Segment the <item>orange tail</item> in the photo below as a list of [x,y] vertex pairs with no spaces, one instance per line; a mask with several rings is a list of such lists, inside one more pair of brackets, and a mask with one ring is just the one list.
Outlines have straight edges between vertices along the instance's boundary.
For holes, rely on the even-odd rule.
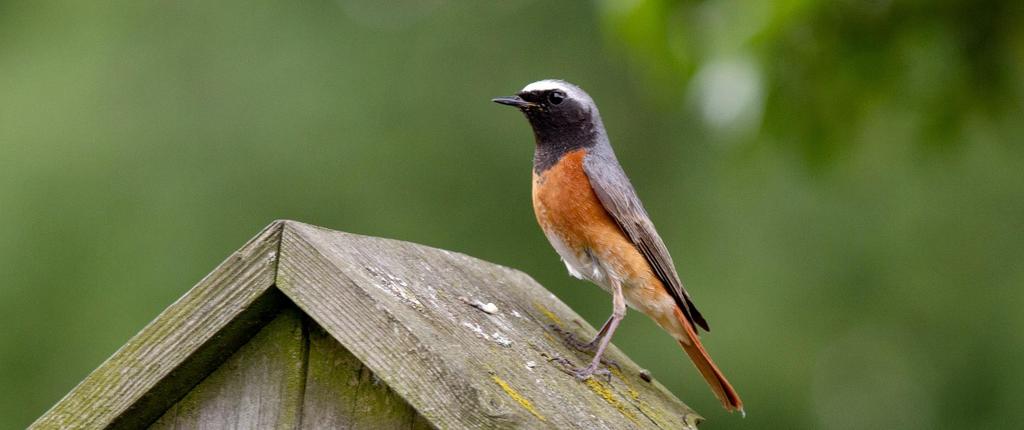
[[742,401],[738,394],[712,360],[702,345],[692,326],[685,318],[680,310],[676,309],[675,313],[681,325],[685,328],[687,337],[691,340],[689,344],[679,340],[680,344],[691,359],[725,409],[731,411],[739,411],[745,415]]

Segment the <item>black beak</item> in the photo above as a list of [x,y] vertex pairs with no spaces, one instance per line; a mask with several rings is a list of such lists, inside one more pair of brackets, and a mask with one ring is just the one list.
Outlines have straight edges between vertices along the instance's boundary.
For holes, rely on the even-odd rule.
[[518,96],[510,96],[506,97],[500,97],[492,99],[493,102],[497,103],[521,108],[534,106],[535,104],[527,101]]

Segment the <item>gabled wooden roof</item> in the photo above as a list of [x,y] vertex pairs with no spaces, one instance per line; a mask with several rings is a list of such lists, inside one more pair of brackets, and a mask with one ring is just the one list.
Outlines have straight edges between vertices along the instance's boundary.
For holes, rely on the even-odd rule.
[[[581,382],[565,372],[564,361],[585,365],[589,356],[566,347],[560,335],[567,332],[586,339],[595,335],[595,329],[526,274],[453,252],[397,241],[342,233],[292,221],[276,221],[252,239],[161,314],[33,424],[31,428],[143,428],[165,418],[182,399],[226,362],[246,361],[262,355],[240,351],[243,345],[278,341],[255,334],[272,326],[308,319],[316,328],[299,343],[336,342],[413,408],[423,421],[437,428],[694,428],[700,418],[657,382],[644,382],[638,366],[613,346],[608,356],[620,365],[610,378]],[[313,396],[288,396],[289,409],[270,417],[282,427],[311,428],[317,417],[305,416],[324,409],[299,405]],[[312,364],[298,367],[302,383],[295,389],[308,391],[328,373],[311,371]]]

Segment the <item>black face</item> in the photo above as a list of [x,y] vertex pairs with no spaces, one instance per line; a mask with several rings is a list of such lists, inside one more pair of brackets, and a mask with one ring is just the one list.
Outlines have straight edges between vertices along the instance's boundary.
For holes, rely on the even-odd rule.
[[561,128],[578,126],[589,118],[590,111],[578,101],[569,97],[565,92],[559,89],[520,92],[517,97],[528,103],[519,106],[529,119],[534,128],[543,127]]
[[592,146],[598,141],[601,130],[600,121],[587,102],[569,96],[563,89],[547,89],[546,90],[524,91],[513,97],[501,97],[492,100],[496,103],[518,107],[527,117],[533,129],[536,142],[536,149],[534,159],[534,171],[540,173],[548,169],[564,155],[571,151]]
[[560,105],[567,97],[566,92],[556,89],[551,90],[544,90],[524,92],[519,93],[518,96],[523,99],[532,103],[539,104],[545,104],[551,107]]

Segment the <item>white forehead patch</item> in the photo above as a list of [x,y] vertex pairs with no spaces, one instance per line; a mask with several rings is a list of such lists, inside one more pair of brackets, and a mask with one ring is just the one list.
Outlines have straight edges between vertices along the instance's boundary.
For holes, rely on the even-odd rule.
[[522,92],[545,91],[558,89],[564,92],[571,98],[582,101],[593,103],[589,95],[577,86],[562,80],[554,79],[547,79],[534,82],[529,84],[520,91]]
[[545,79],[547,80],[542,80],[531,83],[522,89],[523,92],[540,91],[558,89],[566,91],[571,87],[575,88],[575,86],[564,81],[555,79]]

